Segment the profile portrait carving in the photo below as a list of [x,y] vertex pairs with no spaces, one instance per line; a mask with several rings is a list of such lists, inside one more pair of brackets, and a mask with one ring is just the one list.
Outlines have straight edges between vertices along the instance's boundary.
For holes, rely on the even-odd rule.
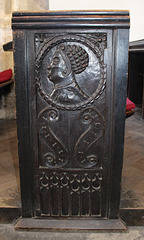
[[58,102],[75,103],[77,103],[84,100],[88,97],[80,87],[77,82],[74,75],[82,73],[85,70],[88,65],[89,61],[88,53],[81,47],[76,45],[68,45],[60,44],[57,48],[54,54],[50,63],[47,68],[48,73],[48,77],[51,82],[53,82],[54,86],[53,90],[50,95],[52,99],[53,99]]
[[[106,34],[92,35],[78,35],[68,34],[66,35],[57,36],[54,38],[47,38],[47,35],[38,41],[38,37],[36,38],[37,46],[38,51],[36,57],[36,83],[37,89],[40,94],[44,99],[47,102],[52,106],[62,110],[77,110],[86,107],[90,106],[101,95],[105,88],[106,78],[106,66],[104,63],[104,50],[106,47]],[[88,39],[91,38],[91,41]]]

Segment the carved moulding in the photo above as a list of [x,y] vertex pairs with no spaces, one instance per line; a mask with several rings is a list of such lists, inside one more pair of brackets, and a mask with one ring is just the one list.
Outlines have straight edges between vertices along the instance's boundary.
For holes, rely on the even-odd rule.
[[[89,106],[93,103],[96,98],[97,100],[104,90],[106,81],[106,66],[104,63],[104,50],[106,47],[106,34],[102,34],[78,34],[72,35],[74,34],[68,34],[57,36],[56,34],[54,38],[48,38],[44,39],[41,47],[37,54],[36,59],[36,84],[37,88],[41,95],[50,105],[62,110],[78,110]],[[57,101],[57,98],[52,97],[53,94],[48,93],[46,89],[43,84],[43,75],[40,74],[42,65],[44,60],[49,53],[52,49],[56,48],[54,55],[57,55],[58,51],[61,55],[65,55],[68,53],[67,49],[71,47],[72,49],[76,48],[75,55],[78,48],[85,52],[86,63],[87,65],[89,61],[90,53],[94,55],[98,61],[99,73],[100,74],[98,86],[93,90],[92,94],[88,94],[80,88],[76,80],[75,82],[78,88],[74,90],[68,86],[63,90],[62,95],[61,101]],[[78,90],[84,96],[78,102],[75,97],[73,102],[69,102],[65,100],[63,96],[66,94],[72,95],[73,94],[77,95]],[[68,69],[72,68],[73,63],[68,61],[68,57],[65,61],[67,65],[67,70],[63,71],[63,75],[67,73]],[[48,82],[54,79],[54,77],[50,78],[48,73]],[[82,72],[75,71],[75,73],[80,75]],[[96,66],[93,66],[93,70],[96,67]],[[37,39],[38,33],[35,38]],[[66,81],[69,81],[68,77]],[[48,67],[50,68],[51,63]],[[59,73],[57,71],[57,76]],[[88,75],[87,73],[87,77],[89,77]],[[48,71],[49,73],[49,68]],[[94,65],[94,61],[93,64]]]

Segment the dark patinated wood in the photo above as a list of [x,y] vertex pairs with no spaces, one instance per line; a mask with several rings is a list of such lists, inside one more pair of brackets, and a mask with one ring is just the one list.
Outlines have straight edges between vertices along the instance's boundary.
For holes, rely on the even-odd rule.
[[127,73],[129,12],[119,11],[108,11],[80,12],[74,11],[72,12],[20,13],[13,13],[14,51],[17,111],[21,186],[22,196],[22,219],[17,223],[16,228],[24,228],[25,223],[31,228],[39,228],[39,220],[43,228],[51,229],[53,218],[56,223],[55,228],[79,229],[77,223],[91,223],[81,229],[126,229],[119,219],[120,184],[123,156],[124,132],[126,97],[126,81]]
[[122,208],[124,209],[120,209],[120,216],[123,220],[128,226],[144,226],[144,209],[142,208]]
[[142,77],[144,74],[144,40],[142,39],[143,40],[134,41],[129,43],[129,66],[128,85],[128,95],[131,100],[136,104],[141,104],[144,106],[143,102],[144,97],[143,90],[143,77]]
[[13,51],[13,42],[11,41],[3,45],[4,52],[5,51]]
[[46,12],[23,12],[21,13],[17,12],[13,13],[13,17],[12,21],[13,25],[13,28],[18,29],[24,29],[22,28],[32,29],[39,28],[37,29],[53,28],[51,29],[60,28],[83,28],[81,27],[90,28],[97,28],[95,27],[102,28],[129,28],[129,12],[127,11],[60,11],[62,12],[56,11],[50,11]]
[[139,75],[141,79],[143,85],[142,90],[143,88],[142,93],[142,117],[144,120],[144,71],[143,73],[139,73]]
[[20,167],[21,190],[22,199],[21,197],[22,203],[22,215],[25,217],[31,217],[32,215],[32,205],[31,190],[32,192],[31,184],[32,180],[31,179],[31,170],[32,172],[31,166],[32,164],[30,154],[30,137],[29,133],[30,129],[29,112],[28,91],[27,67],[27,62],[26,58],[27,56],[26,43],[27,45],[26,36],[26,31],[19,31],[16,35],[16,33],[13,34],[14,48],[15,63],[14,67],[15,75],[15,82],[16,104],[16,109],[20,109],[16,111],[17,123],[18,146],[18,151],[20,162],[19,161]]
[[20,208],[10,207],[0,207],[0,224],[10,223],[14,223],[21,215],[21,210]]
[[10,79],[12,80],[9,80],[3,83],[0,83],[0,88],[2,88],[14,82],[14,79]]

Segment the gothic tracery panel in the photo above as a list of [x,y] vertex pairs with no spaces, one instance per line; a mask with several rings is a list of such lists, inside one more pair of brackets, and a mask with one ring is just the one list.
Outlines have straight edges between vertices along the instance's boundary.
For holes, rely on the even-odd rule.
[[84,172],[85,173],[80,172],[76,172],[72,171],[73,172],[41,172],[40,181],[41,208],[41,215],[54,216],[94,216],[101,217],[101,188],[102,174],[93,172],[92,173]]

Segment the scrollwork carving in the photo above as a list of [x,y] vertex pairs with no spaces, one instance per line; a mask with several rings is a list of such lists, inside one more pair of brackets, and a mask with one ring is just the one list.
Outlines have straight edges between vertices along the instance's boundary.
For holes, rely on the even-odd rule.
[[44,165],[48,167],[56,167],[56,168],[64,166],[67,162],[68,155],[67,157],[68,152],[65,145],[62,142],[59,138],[55,135],[50,126],[50,123],[53,123],[59,120],[59,114],[57,110],[53,108],[45,108],[45,109],[41,111],[38,117],[38,125],[39,137],[42,141],[51,151],[47,152],[44,153],[42,158],[43,160]]
[[80,113],[79,118],[79,119],[84,127],[85,131],[83,133],[76,142],[74,151],[75,161],[78,162],[76,163],[82,167],[87,168],[93,167],[93,166],[97,165],[98,161],[98,157],[97,153],[93,153],[93,146],[98,140],[102,135],[104,130],[104,120],[102,116],[96,109],[92,108],[87,108]]

